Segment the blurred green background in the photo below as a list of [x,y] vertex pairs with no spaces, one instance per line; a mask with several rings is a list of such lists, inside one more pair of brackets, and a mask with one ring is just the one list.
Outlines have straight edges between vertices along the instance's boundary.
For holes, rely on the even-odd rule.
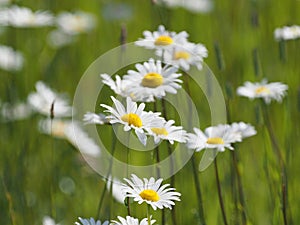
[[[154,31],[161,23],[169,30],[179,32],[184,30],[188,32],[190,41],[203,43],[209,51],[209,57],[205,61],[214,73],[222,87],[227,104],[229,122],[244,121],[255,126],[258,134],[235,146],[239,161],[238,165],[241,173],[248,224],[283,224],[281,209],[280,174],[277,159],[273,152],[269,137],[260,114],[258,101],[251,101],[236,95],[236,88],[246,81],[260,81],[264,76],[270,81],[281,81],[289,86],[288,94],[282,103],[273,103],[268,106],[272,124],[286,162],[288,181],[288,215],[293,217],[289,224],[296,224],[300,219],[299,209],[300,205],[300,149],[299,145],[300,129],[299,125],[300,107],[300,40],[286,41],[285,60],[279,58],[279,44],[274,38],[273,31],[278,27],[300,23],[300,0],[279,1],[271,0],[248,1],[236,0],[231,1],[215,0],[212,11],[205,14],[190,12],[183,8],[172,9],[152,4],[150,0],[129,0],[125,1],[105,0],[75,0],[45,0],[41,1],[27,0],[14,2],[36,10],[47,9],[56,14],[62,11],[83,10],[94,14],[97,19],[97,27],[87,34],[78,35],[78,41],[59,49],[54,49],[47,45],[47,35],[54,28],[15,28],[7,27],[0,36],[0,43],[23,52],[25,59],[24,67],[21,71],[12,73],[1,70],[0,95],[1,102],[10,102],[25,101],[29,93],[34,90],[35,81],[42,80],[59,92],[68,93],[71,101],[80,78],[91,63],[99,56],[120,44],[121,26],[126,27],[127,33],[126,42],[133,42],[140,38],[144,30]],[[50,215],[62,224],[74,224],[78,217],[95,217],[101,194],[106,185],[102,178],[85,163],[78,150],[64,140],[52,138],[39,132],[37,126],[41,115],[34,115],[29,118],[18,121],[4,122],[0,124],[0,173],[1,177],[0,192],[0,224],[42,224],[42,220],[45,215]],[[175,187],[182,195],[181,202],[176,203],[175,209],[177,224],[200,224],[191,162],[189,162],[175,177]],[[232,152],[227,151],[217,156],[224,203],[229,224],[240,224],[241,210],[235,199],[237,194],[232,162]],[[205,219],[208,225],[223,224],[218,199],[214,168],[211,166],[199,175],[201,186]],[[107,192],[99,219],[104,220],[126,215],[126,207],[111,198]],[[209,120],[201,119],[202,129],[209,126],[210,113],[207,109],[201,110],[200,104],[206,103],[205,96],[194,94],[194,101],[198,104],[201,117]],[[133,214],[140,218],[144,217],[146,207],[133,203],[132,208]],[[166,224],[172,224],[170,211],[166,210]],[[160,212],[155,212],[154,217],[160,225]],[[106,95],[98,97],[101,101],[110,102]],[[194,156],[198,164],[202,153],[198,153]],[[254,69],[255,59],[259,70]],[[221,55],[221,67],[217,60]],[[110,132],[107,132],[107,140],[110,140]],[[67,182],[67,191],[62,185]],[[96,111],[101,112],[100,106]]]

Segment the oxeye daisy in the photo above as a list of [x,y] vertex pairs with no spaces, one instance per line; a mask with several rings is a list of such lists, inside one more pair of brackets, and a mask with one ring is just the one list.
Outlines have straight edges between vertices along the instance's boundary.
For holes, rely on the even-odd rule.
[[260,82],[261,83],[257,82],[253,83],[249,82],[244,82],[244,86],[238,87],[237,92],[238,95],[250,98],[251,99],[257,98],[261,98],[268,104],[272,101],[270,100],[275,100],[279,102],[281,102],[283,97],[286,95],[286,91],[288,90],[288,86],[287,85],[280,82],[278,82],[268,83],[266,79],[265,79]]
[[194,128],[195,135],[194,133],[189,133],[188,136],[188,140],[187,144],[188,148],[192,149],[196,149],[197,152],[202,150],[206,148],[215,148],[219,151],[224,152],[226,147],[227,148],[231,150],[233,150],[231,143],[237,142],[242,140],[241,134],[239,133],[232,132],[231,126],[226,124],[226,125],[221,124],[221,125],[206,128],[204,133],[199,128]]
[[122,188],[123,188],[122,184],[120,180],[114,177],[115,178],[111,178],[111,176],[109,176],[107,181],[106,183],[106,187],[109,193],[111,186],[112,188],[112,195],[114,199],[118,202],[122,204],[124,204],[125,197],[124,196],[122,192]]
[[[180,67],[184,70],[187,71],[190,69],[190,65],[193,65],[197,67],[197,69],[201,70],[202,68],[203,58],[205,58],[208,56],[208,52],[205,46],[201,44],[196,44],[188,42],[182,45],[174,45],[174,47],[166,50],[163,55],[164,60],[166,63]],[[156,54],[160,54],[159,52]]]
[[172,47],[175,44],[181,44],[185,42],[187,40],[188,36],[187,32],[183,31],[177,34],[178,33],[167,31],[163,25],[160,25],[157,31],[152,32],[148,31],[144,31],[143,34],[144,35],[144,39],[140,39],[134,43],[136,44],[136,45],[144,47],[148,49],[164,49]]
[[93,112],[88,112],[84,114],[84,116],[83,120],[85,124],[97,124],[102,125],[109,122],[107,121],[109,120],[107,120],[105,115],[100,113],[101,114],[91,113]]
[[71,35],[75,35],[88,32],[93,29],[96,25],[96,20],[94,15],[86,12],[81,11],[77,11],[72,13],[70,12],[61,12],[57,17],[56,22],[60,30],[67,34]]
[[109,106],[104,104],[100,105],[108,110],[104,111],[112,114],[106,117],[111,124],[119,123],[124,125],[124,131],[128,131],[134,129],[136,134],[138,138],[142,144],[146,145],[147,138],[144,129],[146,128],[155,127],[162,123],[164,120],[163,118],[159,117],[160,113],[146,112],[144,111],[145,105],[143,102],[138,107],[136,102],[133,102],[128,96],[126,99],[126,109],[122,104],[122,103],[113,97],[111,98],[115,106],[115,109]]
[[154,101],[154,97],[161,98],[165,96],[167,91],[169,93],[176,94],[178,89],[182,86],[178,83],[183,83],[179,78],[182,74],[176,73],[178,68],[171,66],[167,65],[163,67],[161,61],[157,60],[150,59],[148,62],[144,62],[144,64],[136,64],[137,71],[130,70],[126,73],[129,73],[123,77],[123,80],[129,81],[131,83],[127,87],[128,92],[134,97],[137,101],[142,100],[149,102]]
[[19,71],[21,68],[22,70],[24,60],[23,55],[19,52],[12,49],[11,47],[0,45],[0,68],[1,68],[7,71]]
[[174,120],[170,120],[168,121],[161,125],[163,126],[148,128],[147,129],[148,134],[154,137],[154,140],[155,144],[158,144],[161,139],[163,140],[167,140],[172,144],[174,144],[174,141],[182,143],[185,143],[187,139],[187,132],[180,126],[174,126],[172,125],[176,122]]
[[281,40],[289,40],[298,39],[300,36],[300,26],[296,25],[292,25],[294,26],[285,26],[281,28],[276,28],[274,32],[274,36],[276,40],[280,41]]
[[78,218],[80,222],[79,224],[79,222],[75,222],[75,225],[109,225],[109,221],[104,221],[102,224],[100,220],[96,220],[93,218],[88,219],[84,219],[80,217]]
[[17,27],[39,27],[48,26],[53,24],[53,20],[54,18],[52,14],[47,11],[38,11],[34,12],[30,9],[25,7],[20,7],[15,5],[11,6],[11,7],[0,10],[0,23],[1,25]]
[[25,119],[32,115],[32,111],[31,107],[27,104],[22,102],[20,102],[13,104],[6,102],[1,104],[0,105],[0,114],[2,117],[4,121],[13,121]]
[[213,7],[213,2],[210,0],[183,0],[185,1],[179,0],[162,0],[158,1],[164,4],[168,7],[182,7],[194,13],[206,13],[211,11]]
[[43,222],[42,225],[61,225],[58,223],[56,224],[55,220],[48,216],[44,216],[43,218]]
[[45,120],[40,120],[39,123],[38,127],[40,132],[58,138],[65,139],[71,143],[74,147],[79,149],[82,153],[95,157],[97,157],[101,154],[101,150],[99,147],[92,138],[90,138],[86,132],[81,127],[78,122],[69,120],[62,120],[56,119],[52,120],[48,119],[43,119]]
[[129,81],[125,81],[121,79],[119,75],[116,75],[116,79],[115,81],[107,74],[101,74],[102,82],[111,88],[116,94],[121,96],[124,97],[128,97],[131,95],[128,93],[127,86],[131,84],[130,83]]
[[[49,116],[53,113],[54,117],[66,117],[71,116],[72,110],[72,108],[65,99],[64,97],[58,94],[54,91],[52,90],[41,81],[38,81],[35,86],[36,88],[36,92],[32,93],[30,93],[27,100],[34,110],[44,115]],[[53,108],[53,112],[51,112],[51,108]]]
[[242,139],[256,135],[256,133],[257,133],[255,129],[251,124],[247,124],[243,122],[235,122],[230,125],[233,133],[236,133],[241,136]]
[[149,180],[145,178],[142,180],[136,176],[137,175],[132,174],[130,179],[123,178],[128,183],[123,185],[123,192],[126,197],[132,197],[134,201],[136,201],[140,204],[145,202],[151,206],[155,211],[158,207],[160,209],[167,208],[172,209],[172,206],[175,205],[174,201],[180,201],[181,194],[179,192],[175,192],[175,188],[170,188],[168,184],[161,185],[163,180],[162,178],[155,180],[152,176]]
[[[142,219],[139,223],[139,220],[133,217],[127,216],[125,217],[127,218],[125,218],[118,216],[119,221],[113,220],[112,221],[111,225],[149,225],[148,220],[147,218]],[[151,225],[155,223],[156,220],[150,220],[150,223]]]

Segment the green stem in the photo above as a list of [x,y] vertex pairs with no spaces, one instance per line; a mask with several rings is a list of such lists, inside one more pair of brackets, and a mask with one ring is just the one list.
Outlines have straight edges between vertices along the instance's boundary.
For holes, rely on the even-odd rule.
[[196,164],[194,157],[191,158],[192,166],[193,170],[194,180],[196,191],[198,203],[198,208],[199,212],[200,222],[201,225],[205,225],[206,223],[204,217],[203,203],[202,198],[200,184],[198,176],[198,172]]
[[219,201],[221,209],[223,220],[224,224],[227,225],[228,225],[226,216],[224,204],[222,196],[221,187],[219,177],[217,162],[217,158],[215,158],[214,163],[215,172],[216,180],[218,191]]
[[[201,225],[205,225],[206,224],[204,216],[203,203],[202,199],[200,183],[198,175],[198,172],[196,164],[195,159],[194,157],[191,158],[193,173],[194,179],[196,192],[198,201],[198,208],[199,212],[200,222]],[[191,93],[189,83],[188,75],[184,75],[184,81],[188,95],[191,97]],[[192,120],[189,120],[188,128],[191,129],[192,127]],[[191,108],[191,101],[189,101],[188,104],[189,104],[189,108]],[[188,113],[191,114],[191,110],[190,109]],[[191,119],[192,117],[192,115],[188,115],[190,116]]]
[[243,188],[241,180],[241,176],[240,171],[238,167],[238,157],[236,152],[236,148],[233,152],[232,150],[232,158],[235,171],[237,180],[238,188],[239,199],[239,203],[241,207],[240,208],[242,216],[242,224],[245,225],[247,224],[247,218],[245,210],[245,204]]
[[274,130],[273,130],[271,122],[269,118],[267,109],[264,103],[262,103],[262,107],[264,122],[266,126],[271,140],[272,146],[280,166],[281,182],[281,195],[282,207],[281,207],[283,218],[284,225],[288,225],[287,212],[287,204],[288,206],[287,197],[287,177],[286,168],[283,156],[279,145],[275,136]]
[[[107,174],[105,178],[108,179],[109,176],[111,172],[112,168],[113,161],[113,157],[115,152],[116,146],[116,133],[115,135],[114,131],[112,127],[112,139],[111,152],[112,158],[110,159],[109,166]],[[96,218],[100,219],[100,214],[104,199],[107,189],[105,184],[102,191],[98,205],[97,209],[97,213]]]
[[151,205],[147,204],[147,215],[148,225],[151,225],[151,221],[150,212],[150,206]]

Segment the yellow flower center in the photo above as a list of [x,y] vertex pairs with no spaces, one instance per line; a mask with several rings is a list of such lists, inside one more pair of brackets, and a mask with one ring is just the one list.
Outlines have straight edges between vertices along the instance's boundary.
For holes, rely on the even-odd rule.
[[162,46],[167,46],[172,44],[173,43],[173,39],[171,37],[162,35],[163,36],[159,36],[155,41],[155,45]]
[[159,86],[163,83],[163,78],[160,74],[156,73],[150,73],[146,74],[142,80],[141,84],[142,86],[151,88],[155,88]]
[[137,114],[131,113],[127,114],[126,114],[121,117],[121,120],[128,123],[130,125],[132,125],[136,127],[141,127],[142,125],[142,121],[140,117]]
[[255,90],[256,95],[257,94],[267,93],[266,94],[270,93],[270,91],[267,87],[263,86],[259,87]]
[[61,121],[58,121],[52,124],[51,132],[50,130],[51,135],[56,136],[54,137],[64,138],[66,137],[65,134],[66,123],[65,123]]
[[186,60],[190,58],[190,54],[188,52],[184,51],[178,51],[174,53],[174,58],[175,60],[184,59]]
[[158,200],[160,199],[158,193],[156,191],[149,189],[145,189],[147,190],[144,190],[139,194],[141,198],[145,199],[143,200],[148,200],[154,202],[160,201]]
[[152,132],[153,132],[157,135],[162,135],[167,136],[168,134],[167,130],[164,128],[151,128]]
[[208,144],[224,144],[224,140],[222,138],[218,137],[211,137],[213,138],[208,138],[206,142]]

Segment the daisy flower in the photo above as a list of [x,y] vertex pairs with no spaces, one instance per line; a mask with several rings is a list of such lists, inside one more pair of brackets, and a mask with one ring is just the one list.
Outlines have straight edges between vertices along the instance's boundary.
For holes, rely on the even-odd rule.
[[1,10],[0,11],[0,24],[2,25],[16,27],[38,27],[49,26],[53,24],[54,17],[53,16],[50,12],[46,11],[41,11],[41,10],[34,12],[30,9],[25,7],[20,7],[15,5]]
[[104,221],[102,224],[100,220],[97,220],[97,221],[93,218],[88,219],[84,219],[80,217],[78,217],[78,218],[80,222],[79,224],[79,222],[75,222],[75,225],[109,225],[109,221]]
[[144,111],[145,105],[143,102],[138,107],[136,102],[133,102],[128,96],[126,99],[126,110],[120,101],[111,96],[111,98],[115,106],[115,109],[109,106],[104,104],[100,105],[108,110],[104,111],[112,114],[106,117],[111,124],[119,123],[124,125],[124,131],[128,131],[134,129],[136,134],[138,138],[142,144],[146,145],[147,138],[144,129],[147,128],[156,127],[165,120],[159,117],[160,113],[146,112]]
[[56,224],[55,221],[55,220],[48,216],[44,216],[43,219],[43,225],[60,225],[61,224]]
[[206,13],[211,11],[213,7],[213,4],[211,0],[161,0],[161,2],[165,4],[169,7],[182,7],[189,11],[196,13]]
[[4,121],[13,121],[25,119],[32,115],[32,111],[31,107],[27,104],[22,102],[20,102],[13,104],[13,105],[7,102],[5,103],[3,103],[0,108],[0,113]]
[[116,75],[116,79],[115,81],[107,74],[101,74],[102,82],[111,88],[116,94],[121,96],[124,97],[129,97],[130,95],[127,90],[127,86],[130,85],[130,82],[125,80],[122,80],[119,75]]
[[300,36],[300,26],[296,25],[292,25],[294,26],[285,26],[281,28],[276,28],[274,32],[274,36],[276,40],[280,41],[281,40],[289,40],[298,39]]
[[174,47],[166,50],[164,53],[163,58],[164,56],[164,61],[169,64],[180,67],[184,70],[187,71],[190,69],[190,65],[193,65],[197,67],[197,69],[201,70],[202,68],[203,58],[205,58],[208,56],[208,52],[204,45],[187,42],[188,43],[186,43],[182,45],[174,45]]
[[158,207],[160,209],[167,208],[172,209],[172,206],[175,205],[174,201],[180,201],[181,194],[179,192],[175,192],[175,188],[169,188],[169,183],[161,186],[163,179],[161,178],[155,181],[155,180],[152,176],[149,180],[145,178],[143,180],[139,179],[136,175],[132,174],[130,180],[125,178],[123,179],[129,184],[123,184],[123,192],[126,197],[132,197],[134,201],[136,201],[140,204],[145,202],[151,206],[155,211]]
[[11,47],[0,45],[0,68],[7,71],[18,71],[22,69],[24,60],[23,55],[19,52],[12,49]]
[[74,41],[75,43],[76,38],[75,36],[67,34],[62,31],[58,29],[57,29],[50,32],[47,37],[47,43],[53,48],[59,48],[72,44]]
[[167,91],[169,93],[176,94],[178,89],[182,87],[179,83],[183,82],[178,78],[182,74],[176,73],[178,68],[171,66],[167,65],[163,67],[161,61],[157,60],[150,59],[149,62],[144,62],[144,64],[136,64],[137,71],[130,70],[126,73],[129,73],[123,77],[123,80],[130,81],[130,85],[128,85],[127,89],[131,96],[132,96],[139,101],[141,99],[148,102],[154,101],[154,97],[161,98],[165,96]]
[[78,149],[83,153],[94,157],[98,157],[101,153],[101,149],[99,147],[92,138],[90,138],[86,132],[81,127],[78,122],[69,120],[61,120],[55,119],[51,121],[50,119],[39,120],[39,131],[42,133],[53,136],[58,138],[65,139],[71,143],[74,147]]
[[157,31],[152,32],[148,31],[143,31],[144,39],[140,39],[134,43],[136,44],[136,45],[144,47],[148,49],[166,49],[171,47],[175,44],[181,44],[187,41],[188,36],[187,32],[183,31],[177,34],[178,33],[167,31],[163,25],[160,25]]
[[[139,223],[139,220],[133,217],[127,216],[125,217],[127,218],[125,218],[118,216],[119,221],[113,220],[112,221],[111,225],[149,225],[148,223],[148,219],[146,218],[142,219]],[[150,223],[151,225],[155,223],[156,220],[151,220]]]
[[287,85],[280,82],[267,83],[267,82],[266,78],[259,83],[259,82],[252,83],[250,82],[246,82],[245,81],[244,86],[238,87],[237,92],[238,95],[247,97],[251,99],[258,98],[262,98],[268,105],[273,99],[281,103],[282,99],[286,94],[288,87]]
[[97,124],[102,125],[109,122],[107,121],[109,120],[107,120],[105,115],[100,113],[101,114],[97,114],[90,112],[88,112],[84,114],[84,116],[83,120],[85,123],[86,124]]
[[187,144],[188,148],[192,149],[196,149],[196,153],[204,149],[209,148],[215,148],[219,151],[224,152],[226,147],[227,148],[231,150],[234,150],[230,143],[232,143],[243,140],[240,133],[232,132],[231,126],[226,124],[226,125],[221,124],[221,125],[209,127],[205,129],[205,132],[203,132],[199,129],[198,128],[194,128],[195,135],[194,133],[189,133],[188,136],[188,140]]
[[96,25],[96,20],[94,15],[92,14],[80,11],[77,11],[73,13],[69,12],[63,12],[58,15],[56,21],[57,25],[61,31],[62,31],[67,34],[72,35],[76,35],[81,33],[85,33],[91,31]]
[[147,130],[148,134],[154,137],[154,140],[155,144],[158,144],[161,139],[163,140],[167,140],[172,144],[174,144],[174,141],[182,143],[185,143],[187,140],[187,132],[184,130],[183,130],[181,126],[174,126],[172,125],[176,122],[174,120],[170,120],[166,122],[162,125],[163,126],[148,128]]
[[233,133],[235,133],[241,136],[242,139],[256,135],[257,131],[255,129],[251,124],[247,124],[243,122],[235,122],[230,125]]
[[53,105],[53,111],[54,117],[66,117],[71,116],[72,110],[72,108],[68,103],[63,97],[52,90],[41,81],[39,81],[35,84],[37,92],[31,93],[30,93],[27,100],[34,110],[44,115],[49,116],[51,115],[51,109]]
[[106,183],[106,187],[109,193],[111,186],[112,188],[112,195],[116,201],[122,204],[124,204],[125,197],[124,196],[122,192],[122,188],[123,188],[122,184],[120,180],[114,177],[113,180],[110,175]]

